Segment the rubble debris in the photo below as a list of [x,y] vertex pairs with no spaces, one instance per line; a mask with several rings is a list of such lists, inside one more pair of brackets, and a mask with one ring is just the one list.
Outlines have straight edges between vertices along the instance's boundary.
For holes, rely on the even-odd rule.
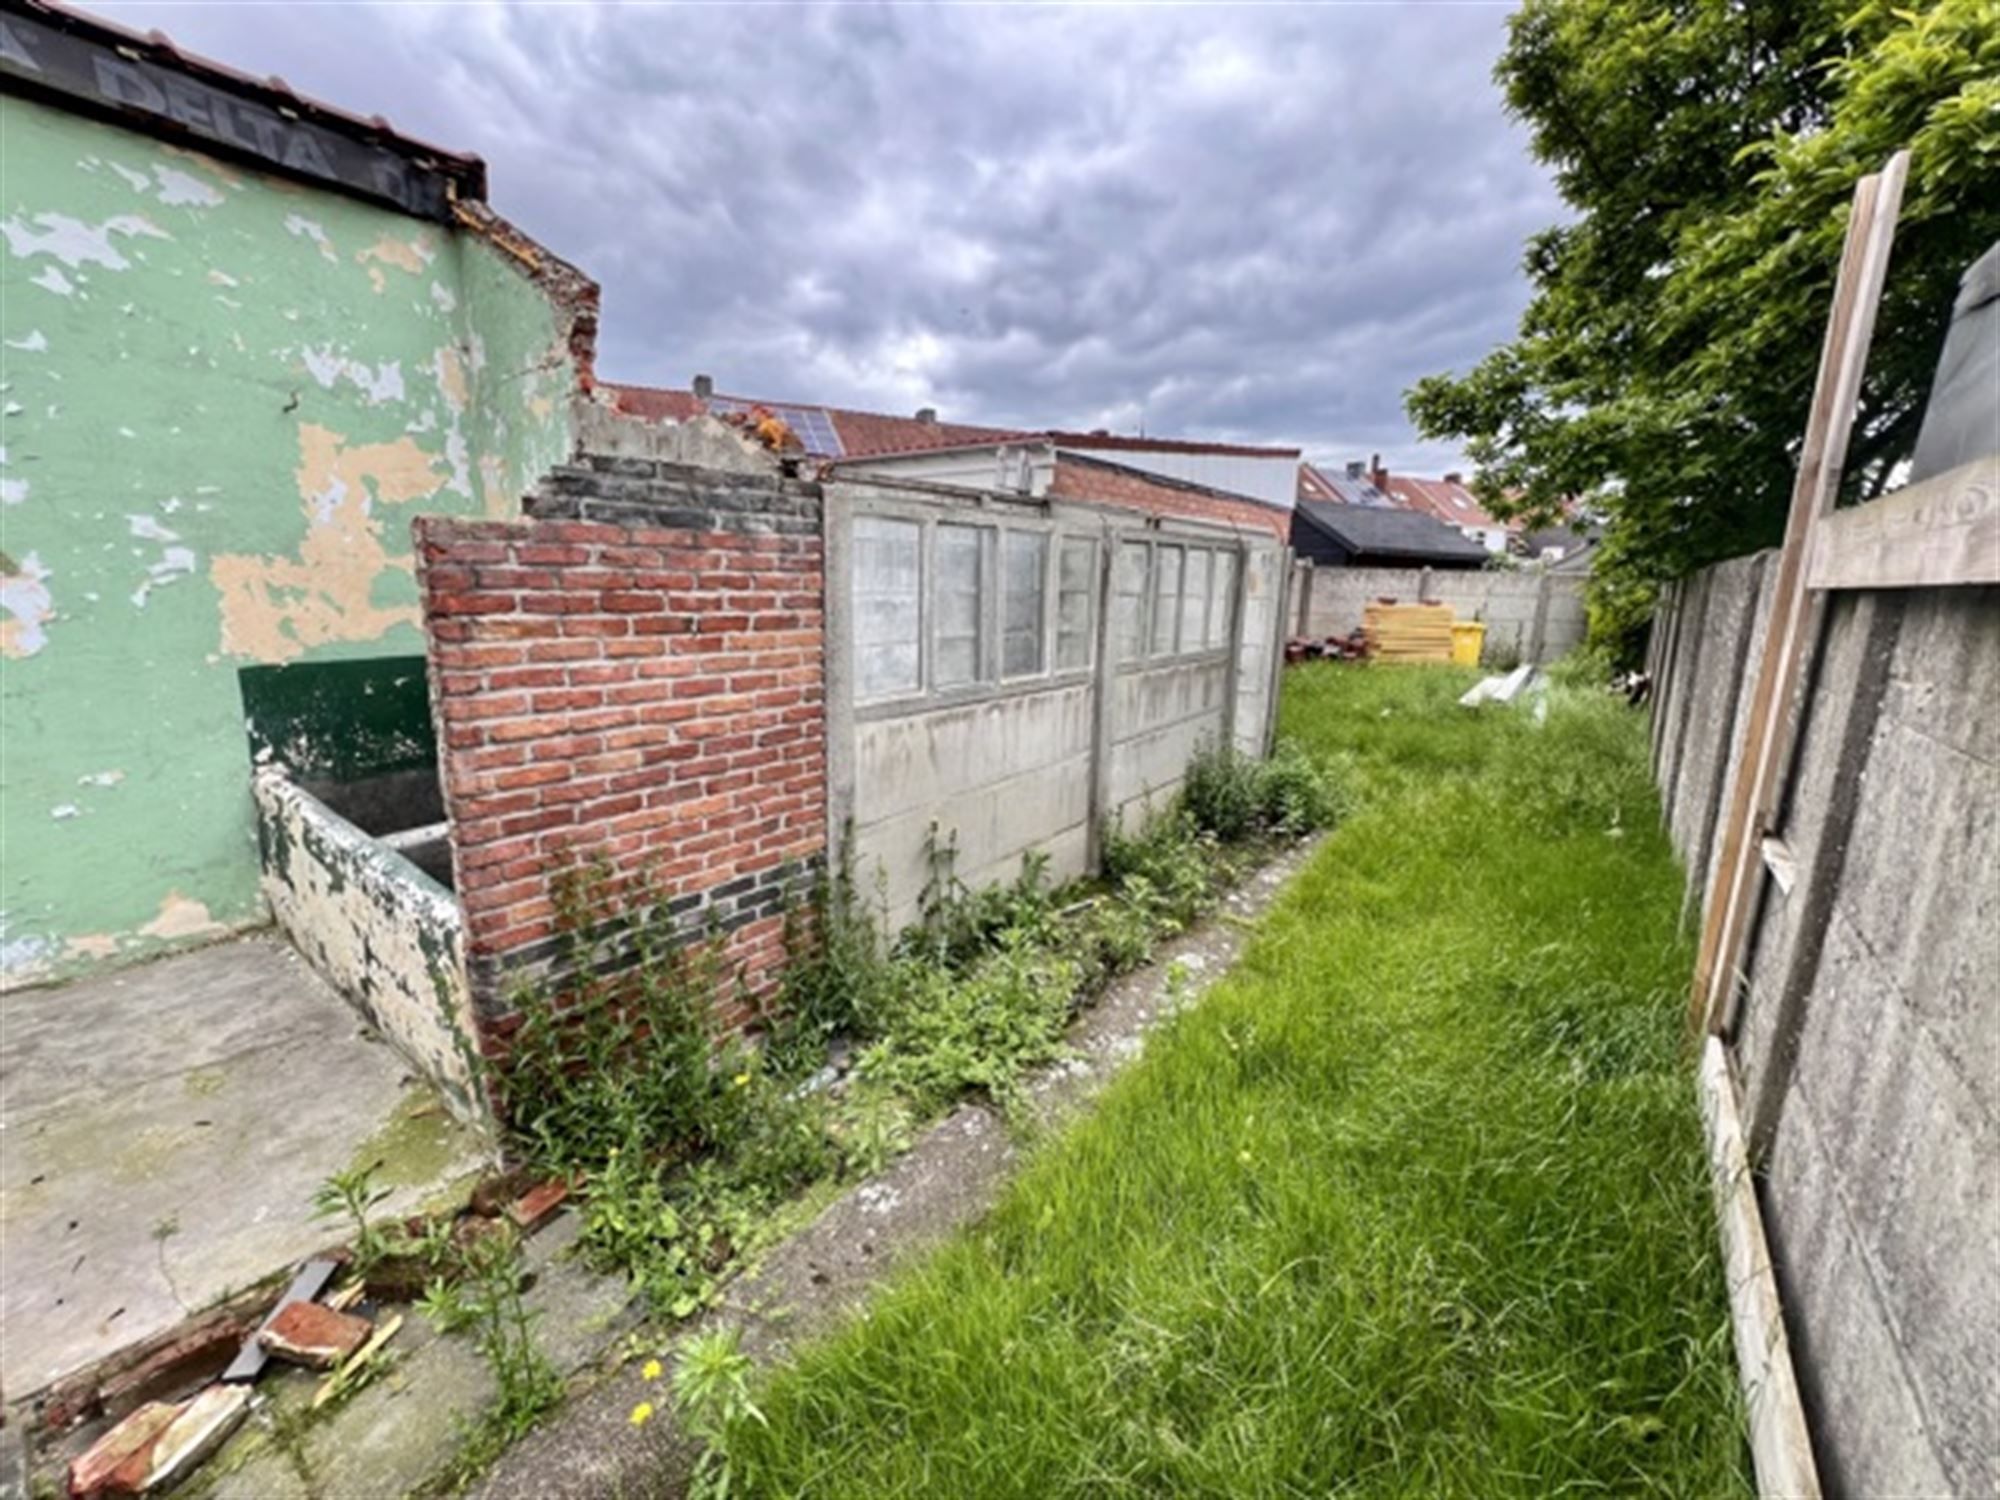
[[1530,664],[1523,664],[1507,674],[1487,676],[1458,699],[1460,706],[1475,707],[1484,702],[1511,703],[1537,675],[1536,668]]
[[204,1319],[149,1354],[133,1366],[101,1382],[99,1400],[105,1416],[119,1420],[149,1401],[176,1399],[216,1378],[238,1353],[244,1340],[253,1332],[248,1319],[223,1315]]
[[366,1343],[373,1328],[368,1319],[308,1301],[287,1302],[258,1335],[259,1343],[275,1358],[316,1369],[328,1369]]
[[395,1314],[386,1320],[361,1347],[324,1381],[316,1392],[312,1404],[314,1409],[321,1407],[344,1388],[352,1384],[361,1372],[400,1329],[404,1321],[403,1314]]
[[261,1342],[262,1334],[285,1308],[295,1302],[310,1302],[330,1281],[338,1266],[332,1259],[313,1259],[304,1265],[260,1325],[244,1341],[236,1357],[222,1374],[221,1379],[226,1382],[253,1381],[262,1371],[269,1358],[268,1352]]
[[171,1422],[150,1445],[146,1472],[137,1493],[150,1493],[170,1487],[188,1475],[218,1449],[244,1419],[251,1396],[247,1386],[213,1384],[180,1407]]
[[547,1180],[532,1188],[513,1202],[507,1210],[508,1216],[523,1234],[532,1234],[549,1221],[569,1196],[569,1184],[560,1178]]
[[136,1482],[145,1472],[151,1446],[177,1417],[181,1408],[170,1402],[149,1402],[132,1411],[71,1462],[68,1473],[68,1491],[73,1500],[97,1500],[101,1497],[137,1493]]
[[532,1167],[518,1167],[488,1175],[473,1188],[469,1201],[470,1212],[481,1217],[494,1218],[504,1213],[508,1205],[530,1189],[536,1181]]

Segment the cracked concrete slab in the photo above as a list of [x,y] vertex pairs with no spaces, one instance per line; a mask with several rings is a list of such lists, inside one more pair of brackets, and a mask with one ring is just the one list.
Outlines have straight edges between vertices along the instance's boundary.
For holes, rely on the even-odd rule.
[[0,1062],[0,1385],[14,1402],[284,1268],[343,1233],[312,1217],[312,1195],[326,1175],[363,1161],[382,1160],[381,1182],[393,1190],[381,1213],[409,1212],[479,1170],[487,1155],[480,1137],[456,1123],[392,1050],[280,940],[258,935],[85,981],[10,994]]

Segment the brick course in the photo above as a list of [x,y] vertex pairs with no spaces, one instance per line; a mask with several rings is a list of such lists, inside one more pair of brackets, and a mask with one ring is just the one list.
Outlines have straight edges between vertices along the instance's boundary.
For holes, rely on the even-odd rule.
[[[690,938],[714,931],[749,995],[766,994],[777,980],[785,903],[808,884],[824,855],[826,788],[823,687],[824,575],[818,486],[775,476],[725,474],[639,459],[595,458],[556,471],[521,522],[419,518],[415,530],[458,896],[464,907],[475,1001],[488,1050],[507,1027],[507,987],[517,976],[549,972],[559,960],[553,875],[578,859],[608,858],[620,896],[636,895],[643,874]],[[617,911],[604,911],[599,967],[620,961]]]

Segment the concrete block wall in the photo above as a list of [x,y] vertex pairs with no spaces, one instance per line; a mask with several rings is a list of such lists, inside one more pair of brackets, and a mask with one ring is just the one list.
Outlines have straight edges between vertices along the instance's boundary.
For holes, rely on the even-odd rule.
[[1314,566],[1299,562],[1291,634],[1316,639],[1349,634],[1361,626],[1366,605],[1379,598],[1449,603],[1459,621],[1481,620],[1487,625],[1486,650],[1546,664],[1580,645],[1587,634],[1582,576],[1529,569],[1510,571]]
[[[2000,1491],[2000,866],[2000,589],[1962,588],[1829,595],[1817,666],[1802,704],[1797,754],[1778,830],[1791,859],[1786,881],[1770,880],[1753,932],[1734,1037],[1761,1197],[1822,1474],[1830,1494],[1969,1495]],[[1726,562],[1675,586],[1655,626],[1654,760],[1670,829],[1688,868],[1691,912],[1712,893],[1719,833],[1769,614],[1774,556]]]
[[[1046,856],[1053,881],[1084,874],[1094,866],[1099,828],[1107,817],[1122,814],[1128,826],[1175,793],[1195,750],[1232,740],[1247,753],[1263,754],[1270,730],[1286,567],[1277,538],[1266,531],[1225,530],[1155,512],[997,497],[878,480],[844,479],[827,484],[829,601],[829,757],[834,828],[856,880],[893,929],[914,920],[931,867],[925,852],[932,841],[954,848],[953,874],[973,886],[1013,879],[1030,851]],[[1015,680],[999,679],[878,702],[857,701],[848,633],[852,523],[861,514],[931,523],[1001,524],[1096,542],[1099,576],[1092,601],[1095,642],[1088,663]],[[1148,538],[1234,551],[1227,629],[1213,647],[1162,659],[1119,661],[1110,640],[1111,568],[1120,541]]]
[[481,1123],[486,1115],[476,1076],[473,1020],[466,966],[464,915],[451,893],[414,864],[344,818],[275,769],[265,769],[254,782],[263,865],[262,888],[279,928],[319,974],[362,1011],[376,1030],[442,1093],[456,1116]]
[[[432,690],[476,1013],[487,1052],[501,1051],[511,983],[555,971],[564,952],[551,881],[566,864],[602,856],[627,883],[642,871],[691,939],[719,929],[728,962],[753,997],[772,988],[782,960],[783,907],[807,888],[826,844],[822,550],[819,488],[769,472],[733,474],[640,457],[598,456],[557,471],[534,503],[535,518],[510,522],[419,521],[420,580],[432,646]],[[618,927],[616,910],[601,913],[609,946]]]

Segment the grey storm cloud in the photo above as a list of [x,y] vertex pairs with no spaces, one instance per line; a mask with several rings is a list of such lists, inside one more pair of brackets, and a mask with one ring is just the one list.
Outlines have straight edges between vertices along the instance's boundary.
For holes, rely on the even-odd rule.
[[1497,5],[1055,8],[1012,6],[421,6],[111,3],[97,10],[201,52],[489,161],[493,204],[604,286],[599,372],[609,380],[683,385],[699,370],[730,391],[900,411],[930,404],[957,420],[1297,444],[1330,461],[1382,450],[1397,467],[1447,467],[1457,455],[1413,438],[1400,395],[1418,375],[1467,366],[1512,332],[1528,291],[1519,268],[1524,238],[1559,217],[1560,204],[1490,82],[1507,10]]

